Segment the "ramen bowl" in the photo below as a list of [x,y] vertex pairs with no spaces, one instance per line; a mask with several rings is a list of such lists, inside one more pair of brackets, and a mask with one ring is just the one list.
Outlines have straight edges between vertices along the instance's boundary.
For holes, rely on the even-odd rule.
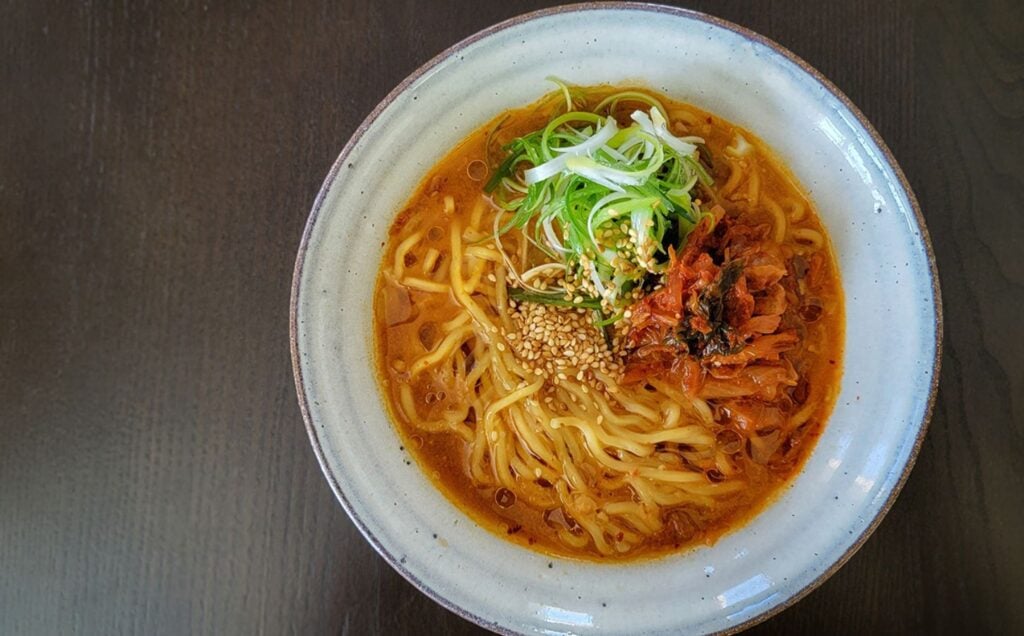
[[[737,26],[698,13],[652,5],[603,3],[556,8],[516,18],[480,32],[439,55],[399,85],[359,127],[328,174],[308,221],[297,258],[291,301],[291,346],[299,400],[314,450],[334,493],[364,536],[399,573],[436,601],[469,620],[502,633],[650,634],[734,632],[798,601],[842,565],[876,528],[906,479],[924,435],[933,402],[940,352],[941,317],[935,265],[919,208],[899,167],[863,115],[826,79],[782,47]],[[832,239],[845,295],[845,359],[839,395],[823,434],[797,476],[763,511],[713,544],[655,559],[605,563],[554,557],[516,545],[479,526],[440,492],[405,448],[386,411],[375,376],[372,304],[376,277],[392,219],[426,173],[462,138],[505,110],[530,103],[549,90],[548,75],[579,84],[643,85],[717,114],[748,129],[763,139],[806,189]]]

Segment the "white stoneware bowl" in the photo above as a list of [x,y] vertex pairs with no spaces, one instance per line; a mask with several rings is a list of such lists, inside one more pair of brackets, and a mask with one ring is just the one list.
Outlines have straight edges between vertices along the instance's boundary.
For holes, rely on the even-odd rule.
[[[702,14],[653,5],[603,3],[564,7],[531,14],[496,25],[452,47],[422,67],[387,96],[355,132],[326,178],[306,226],[296,262],[291,303],[291,346],[299,400],[314,450],[333,491],[364,536],[396,570],[426,594],[454,612],[495,631],[511,633],[648,634],[736,632],[796,602],[843,564],[877,526],[907,477],[927,427],[938,373],[941,321],[937,275],[921,213],[902,173],[874,129],[840,91],[792,53],[754,33]],[[820,441],[797,478],[766,510],[710,547],[653,560],[611,565],[554,558],[514,545],[481,528],[439,493],[408,454],[386,415],[374,375],[371,309],[375,278],[389,224],[422,176],[460,139],[506,109],[532,102],[550,89],[549,74],[577,84],[640,83],[716,113],[755,132],[773,148],[808,191],[834,242],[846,297],[846,347],[841,393]]]

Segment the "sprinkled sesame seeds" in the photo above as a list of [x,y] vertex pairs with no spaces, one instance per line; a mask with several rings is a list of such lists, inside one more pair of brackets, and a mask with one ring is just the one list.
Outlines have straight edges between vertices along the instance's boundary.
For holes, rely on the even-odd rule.
[[[619,339],[613,339],[611,348],[600,330],[593,325],[589,310],[581,308],[569,308],[521,301],[510,313],[514,328],[505,332],[505,341],[527,371],[537,376],[550,378],[553,383],[573,379],[604,390],[604,385],[595,378],[595,371],[617,379],[621,368],[622,351]],[[496,347],[502,352],[503,342]]]

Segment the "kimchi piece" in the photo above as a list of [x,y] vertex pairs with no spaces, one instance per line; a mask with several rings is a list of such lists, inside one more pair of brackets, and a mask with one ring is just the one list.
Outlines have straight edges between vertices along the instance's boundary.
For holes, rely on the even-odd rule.
[[[693,230],[681,251],[670,255],[670,264],[661,285],[631,307],[627,335],[629,352],[624,377],[625,384],[644,382],[649,377],[666,377],[679,384],[686,393],[709,402],[721,419],[746,438],[761,440],[763,432],[776,433],[779,440],[784,439],[791,413],[799,406],[794,397],[801,378],[786,354],[801,346],[800,289],[780,245],[771,239],[771,226],[752,224],[717,208]],[[777,448],[753,449],[752,457],[766,461]]]

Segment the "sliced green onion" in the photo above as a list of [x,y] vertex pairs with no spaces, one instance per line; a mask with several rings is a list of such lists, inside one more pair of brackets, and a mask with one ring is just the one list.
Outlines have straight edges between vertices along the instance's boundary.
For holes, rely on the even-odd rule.
[[[567,279],[585,299],[582,304],[566,301],[564,291],[549,295],[531,293],[522,299],[560,306],[598,308],[609,322],[619,319],[625,306],[632,302],[631,292],[648,276],[664,271],[668,234],[683,240],[704,214],[694,202],[692,192],[699,182],[709,186],[711,179],[698,154],[699,137],[677,137],[669,131],[664,107],[657,99],[634,90],[607,96],[591,110],[571,110],[575,103],[570,85],[555,79],[569,112],[552,117],[544,127],[505,145],[505,158],[495,169],[486,187],[494,202],[512,215],[496,230],[497,235],[519,227],[538,248],[565,268]],[[648,111],[638,110],[631,114],[632,125],[622,129],[610,113],[621,100],[648,104]],[[512,298],[524,291],[512,290]]]
[[592,309],[599,310],[601,307],[601,301],[595,298],[584,298],[580,303],[573,300],[566,300],[563,295],[549,294],[551,295],[524,291],[519,289],[509,289],[509,297],[518,302],[528,302],[540,304],[546,304],[560,307]]

